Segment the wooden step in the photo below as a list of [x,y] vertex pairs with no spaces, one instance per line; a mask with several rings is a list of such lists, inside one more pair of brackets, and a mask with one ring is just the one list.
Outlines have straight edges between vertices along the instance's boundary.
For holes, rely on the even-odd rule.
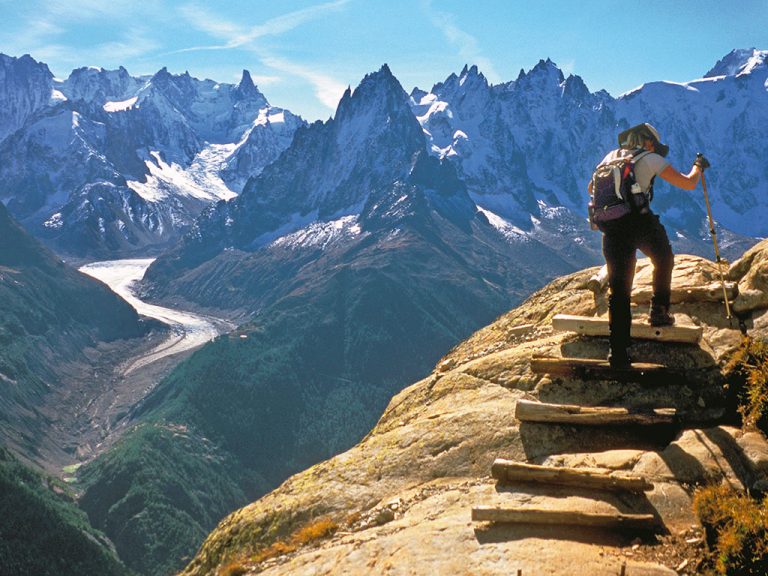
[[531,371],[536,374],[546,374],[558,376],[569,376],[583,379],[614,380],[624,382],[659,383],[669,383],[671,379],[679,379],[685,381],[682,373],[659,364],[635,362],[629,368],[621,369],[612,368],[606,360],[579,358],[567,358],[548,356],[533,356],[531,360]]
[[[703,327],[687,325],[677,325],[658,327],[654,327],[646,323],[632,322],[630,333],[632,338],[668,342],[690,343],[694,344],[699,342],[703,332]],[[552,327],[556,330],[569,331],[588,336],[609,336],[609,323],[608,318],[589,317],[563,314],[553,316]]]
[[653,484],[642,477],[615,473],[609,470],[592,468],[578,468],[543,466],[523,463],[497,458],[492,465],[491,471],[494,478],[503,482],[518,482],[542,484],[549,484],[581,488],[605,490],[617,492],[627,492],[640,493],[653,490]]
[[677,414],[675,408],[660,408],[644,411],[631,411],[626,408],[618,407],[588,407],[576,405],[556,404],[551,404],[520,399],[516,402],[515,416],[519,421],[530,422],[589,425],[597,426],[604,425],[669,425],[675,423]]
[[658,526],[658,521],[653,514],[593,513],[584,512],[526,508],[514,508],[483,505],[477,505],[472,508],[472,521],[556,525],[566,525],[611,528],[620,528],[644,530],[655,530]]

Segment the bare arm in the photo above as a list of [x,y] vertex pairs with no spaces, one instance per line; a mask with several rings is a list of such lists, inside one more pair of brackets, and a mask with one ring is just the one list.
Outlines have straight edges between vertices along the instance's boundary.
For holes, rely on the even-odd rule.
[[669,164],[659,175],[660,177],[674,186],[678,187],[685,190],[693,190],[697,185],[701,176],[701,170],[698,166],[694,165],[689,173],[685,175],[679,172],[670,165]]

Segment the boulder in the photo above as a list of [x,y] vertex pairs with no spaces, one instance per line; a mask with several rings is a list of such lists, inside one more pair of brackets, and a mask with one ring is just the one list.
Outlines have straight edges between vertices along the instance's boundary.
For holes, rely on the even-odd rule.
[[728,272],[728,279],[738,282],[738,295],[733,304],[734,311],[740,313],[768,309],[768,239],[759,243],[745,253],[740,259],[733,263]]

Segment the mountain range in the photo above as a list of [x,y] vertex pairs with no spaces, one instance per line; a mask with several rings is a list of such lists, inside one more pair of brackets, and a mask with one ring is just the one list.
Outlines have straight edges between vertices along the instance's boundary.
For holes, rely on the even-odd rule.
[[271,107],[245,70],[238,85],[196,80],[187,74],[171,75],[165,68],[150,77],[131,77],[124,68],[112,71],[90,68],[77,69],[65,80],[55,79],[45,64],[38,63],[28,56],[16,59],[0,54],[0,69],[5,74],[0,93],[0,179],[0,199],[32,232],[68,256],[89,258],[142,253],[174,243],[204,207],[216,200],[236,196],[238,183],[270,163],[290,142],[292,131],[304,122],[286,110]]
[[[0,198],[29,229],[63,253],[77,257],[121,256],[170,246],[188,230],[194,219],[210,202],[232,198],[291,144],[295,130],[307,123],[290,111],[270,106],[246,70],[237,86],[171,74],[164,68],[152,76],[132,77],[126,70],[76,69],[64,80],[54,78],[46,66],[27,56],[16,58],[0,55],[4,81],[0,89]],[[655,124],[671,147],[672,164],[685,171],[697,152],[704,150],[715,166],[710,172],[711,196],[726,252],[731,242],[738,253],[750,242],[744,238],[766,236],[766,204],[759,190],[767,175],[759,160],[766,136],[758,127],[765,123],[766,51],[743,49],[730,52],[700,79],[684,83],[651,82],[616,98],[601,90],[592,94],[578,75],[565,76],[551,60],[543,60],[513,81],[491,86],[476,66],[467,67],[427,90],[413,89],[407,101],[422,127],[429,153],[454,163],[473,200],[499,226],[552,244],[557,227],[574,225],[591,249],[579,255],[594,258],[595,241],[584,224],[584,185],[597,161],[614,146],[616,133],[643,120]],[[703,254],[708,249],[703,198],[658,185],[657,205],[681,250]],[[559,249],[574,249],[571,242],[559,242]],[[297,227],[303,222],[280,222],[279,226]],[[351,141],[344,153],[358,154]],[[342,156],[324,161],[348,163]]]
[[[135,418],[144,424],[111,451],[84,467],[78,476],[87,484],[82,502],[95,526],[110,535],[127,566],[152,575],[169,564],[155,552],[174,548],[180,556],[191,554],[212,521],[186,506],[182,507],[192,519],[182,522],[167,512],[211,489],[209,480],[201,474],[177,476],[176,470],[191,469],[202,459],[199,438],[210,440],[211,462],[228,462],[228,474],[215,487],[234,484],[248,500],[262,495],[293,473],[353,445],[370,429],[388,401],[412,377],[426,373],[445,351],[539,285],[541,275],[559,275],[571,266],[546,245],[524,238],[517,244],[498,232],[476,208],[452,164],[428,154],[419,124],[411,113],[406,93],[386,66],[343,96],[334,120],[299,128],[290,147],[259,175],[250,179],[239,197],[206,210],[180,245],[156,260],[145,281],[154,297],[177,298],[241,312],[247,320],[235,333],[209,343],[162,381],[136,410]],[[182,447],[160,441],[168,429],[183,428],[190,439]],[[136,456],[157,450],[160,445],[169,465],[157,468]],[[124,508],[142,511],[141,522],[124,522]],[[272,228],[286,219],[290,224],[277,234]],[[180,526],[195,526],[195,533],[184,534]],[[150,540],[153,550],[134,544]]]

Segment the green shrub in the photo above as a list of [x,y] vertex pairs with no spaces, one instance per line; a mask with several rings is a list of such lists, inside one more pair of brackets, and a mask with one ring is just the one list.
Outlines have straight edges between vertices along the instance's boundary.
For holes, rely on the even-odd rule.
[[694,499],[694,509],[707,533],[707,540],[713,555],[712,568],[715,574],[730,576],[763,576],[768,573],[768,500],[758,501],[746,494],[740,494],[725,486],[712,486],[697,490]]
[[729,387],[738,404],[738,410],[741,415],[744,427],[748,429],[758,429],[764,432],[768,432],[768,343],[762,340],[745,337],[740,347],[734,354],[726,366],[726,373]]

